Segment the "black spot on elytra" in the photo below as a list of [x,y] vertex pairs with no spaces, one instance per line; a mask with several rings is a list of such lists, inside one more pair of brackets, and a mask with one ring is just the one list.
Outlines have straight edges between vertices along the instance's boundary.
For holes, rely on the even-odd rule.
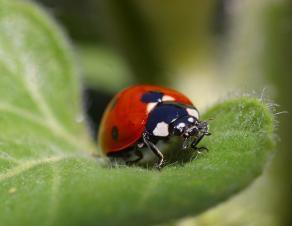
[[119,132],[117,127],[115,126],[113,127],[112,128],[112,135],[111,133],[113,140],[117,141],[118,140]]
[[161,102],[162,100],[162,98],[164,94],[162,92],[158,91],[149,91],[145,93],[144,93],[141,98],[141,101],[145,103],[150,103]]

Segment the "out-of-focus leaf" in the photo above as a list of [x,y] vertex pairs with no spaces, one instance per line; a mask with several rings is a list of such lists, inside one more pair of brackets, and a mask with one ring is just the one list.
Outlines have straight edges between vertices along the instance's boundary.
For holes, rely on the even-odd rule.
[[128,86],[133,83],[133,78],[129,68],[122,58],[112,51],[108,49],[103,47],[99,47],[93,44],[80,44],[77,48],[80,61],[83,72],[83,79],[85,84],[90,87],[105,91],[116,92]]

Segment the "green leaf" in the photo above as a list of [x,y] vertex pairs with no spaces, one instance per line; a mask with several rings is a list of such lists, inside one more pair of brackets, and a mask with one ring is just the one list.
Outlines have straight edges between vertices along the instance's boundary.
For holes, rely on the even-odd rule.
[[0,131],[0,225],[10,226],[19,225],[63,225],[147,225],[169,221],[188,215],[196,215],[229,197],[249,184],[260,174],[273,146],[273,116],[266,105],[255,98],[241,97],[218,104],[205,114],[204,118],[214,118],[210,122],[211,136],[203,140],[202,145],[208,147],[209,152],[186,164],[168,166],[161,171],[131,167],[106,168],[89,154],[95,150],[89,141],[82,115],[76,67],[71,55],[71,51],[61,32],[45,13],[29,3],[22,1],[0,0]]
[[[46,151],[48,155],[51,151],[46,147],[53,141],[61,145],[66,145],[69,152],[73,151],[78,145],[80,149],[85,149],[88,144],[84,146],[75,138],[86,136],[84,124],[78,123],[83,117],[80,106],[81,99],[80,98],[77,71],[72,60],[71,52],[63,36],[55,27],[52,22],[37,9],[22,1],[10,1],[0,0],[0,28],[1,32],[0,37],[0,91],[1,99],[0,103],[1,117],[1,132],[0,136],[2,141],[5,146],[4,150],[11,146],[23,149],[23,145],[29,145],[26,151],[11,153],[17,155],[17,158],[25,157],[25,158],[38,156]],[[45,149],[40,152],[39,149]]]

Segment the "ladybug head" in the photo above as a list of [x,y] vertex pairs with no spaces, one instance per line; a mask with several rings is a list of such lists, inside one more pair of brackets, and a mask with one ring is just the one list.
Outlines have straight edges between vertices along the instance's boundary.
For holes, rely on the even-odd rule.
[[200,121],[196,118],[188,115],[180,118],[174,121],[170,127],[171,129],[171,134],[177,136],[181,136],[184,138],[183,149],[190,148],[188,147],[195,148],[196,144],[206,135],[211,135],[208,131],[208,122],[204,121]]

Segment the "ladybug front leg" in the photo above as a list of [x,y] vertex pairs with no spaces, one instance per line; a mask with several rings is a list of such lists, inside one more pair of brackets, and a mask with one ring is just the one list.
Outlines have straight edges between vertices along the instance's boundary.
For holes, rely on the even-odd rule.
[[151,141],[148,134],[147,133],[143,133],[143,140],[147,147],[158,157],[158,161],[156,167],[160,170],[162,167],[164,163],[164,157],[163,155],[153,142],[151,142]]
[[197,147],[196,147],[199,142],[203,139],[204,135],[203,133],[202,135],[192,142],[191,147],[191,148],[198,149]]
[[207,134],[203,134],[198,138],[191,144],[191,148],[193,148],[198,154],[202,154],[204,150],[205,151],[209,151],[209,150],[208,148],[203,146],[204,147],[197,147],[197,144],[202,140],[205,135],[209,135]]

